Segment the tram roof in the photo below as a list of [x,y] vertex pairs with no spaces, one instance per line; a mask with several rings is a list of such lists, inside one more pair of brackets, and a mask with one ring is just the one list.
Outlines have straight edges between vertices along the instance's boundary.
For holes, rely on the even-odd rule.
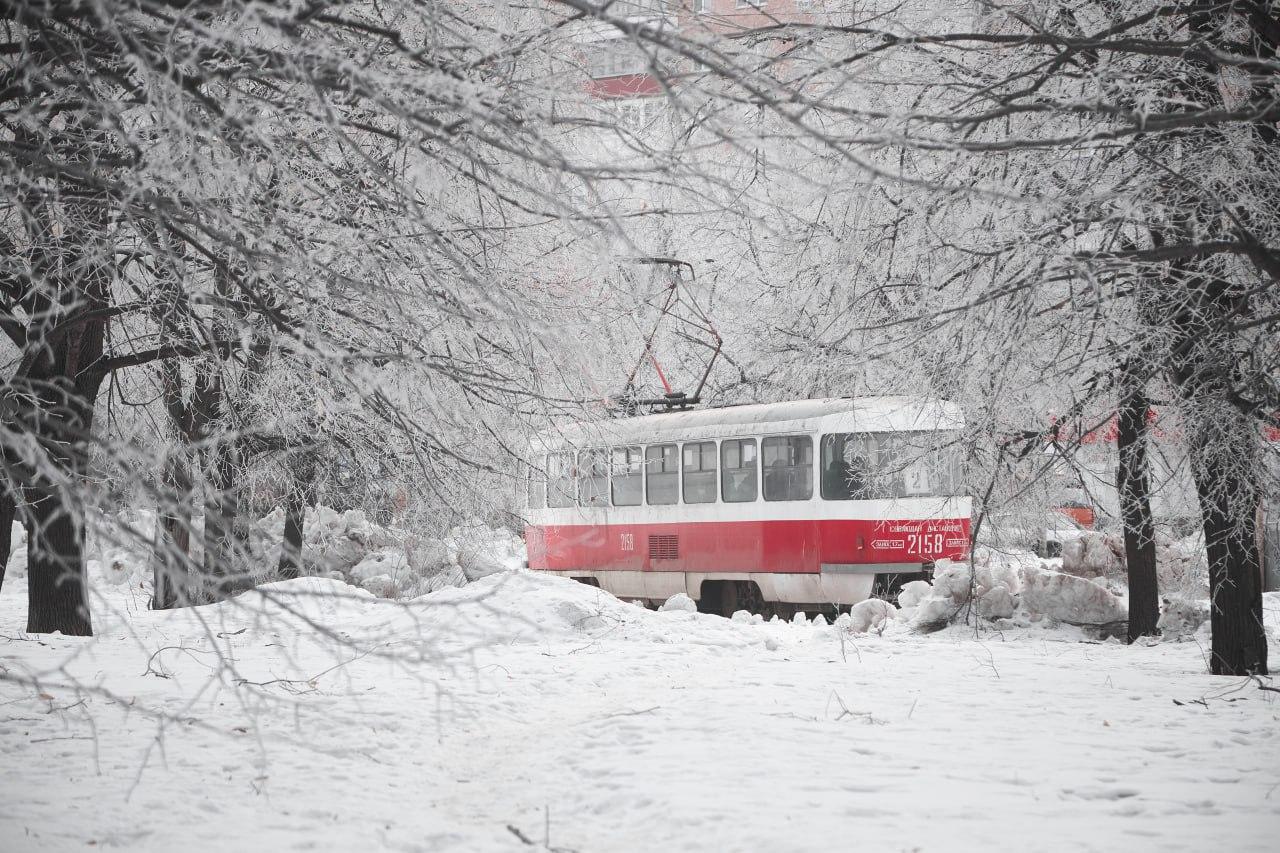
[[934,398],[903,396],[866,397],[813,399],[665,412],[626,418],[574,423],[540,433],[534,440],[534,446],[547,449],[613,444],[642,444],[663,441],[794,433],[831,432],[873,432],[959,429],[964,423],[962,409],[955,403]]

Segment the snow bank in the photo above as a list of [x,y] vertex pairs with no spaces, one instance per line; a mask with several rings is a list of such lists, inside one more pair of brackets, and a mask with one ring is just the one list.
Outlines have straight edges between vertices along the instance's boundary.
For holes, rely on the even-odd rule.
[[1004,554],[981,547],[975,554],[973,564],[945,561],[939,561],[932,584],[918,580],[904,585],[899,595],[900,618],[918,631],[932,631],[943,627],[961,613],[972,612],[989,621],[1014,620],[1015,624],[1027,625],[1044,620],[1086,626],[1110,624],[1128,618],[1125,600],[1110,589],[1106,578],[1087,579],[1056,570],[1056,562],[1039,558],[1029,553]]
[[883,632],[887,625],[897,616],[897,609],[889,602],[879,599],[867,599],[853,606],[850,611],[847,626],[848,630],[854,633]]
[[928,590],[914,585],[925,582],[914,582],[906,586],[913,586],[908,600],[914,603],[903,610],[902,616],[916,629],[922,631],[936,630],[944,626],[960,612],[972,594],[973,580],[972,570],[969,564],[942,560],[936,564],[933,581]]
[[729,620],[687,608],[692,600],[675,595],[662,610],[654,611],[625,602],[600,589],[565,578],[524,570],[493,574],[460,588],[446,588],[406,603],[408,619],[454,641],[472,639],[484,643],[539,642],[568,635],[599,640],[637,640],[661,643],[690,643],[702,646],[738,647],[756,644],[770,650],[778,646],[758,617],[748,620]]
[[1081,531],[1078,536],[1062,543],[1062,571],[1071,575],[1088,578],[1102,576],[1117,576],[1125,573],[1124,542],[1117,536],[1096,531]]
[[696,603],[685,593],[677,593],[666,600],[659,608],[659,612],[684,612],[693,613],[697,611]]
[[1015,614],[1017,607],[1017,602],[1008,588],[1004,586],[996,586],[983,593],[977,601],[977,611],[980,616],[989,620],[1009,618]]
[[1161,613],[1157,626],[1164,638],[1177,640],[1191,638],[1210,617],[1210,604],[1208,600],[1190,600],[1178,597],[1164,598],[1161,605]]
[[[1157,532],[1156,543],[1157,574],[1162,592],[1186,598],[1202,598],[1208,595],[1208,566],[1202,538],[1198,535],[1176,540]],[[1123,581],[1126,573],[1126,561],[1122,534],[1083,530],[1077,537],[1063,544],[1062,557],[1062,572],[1084,578],[1104,577]]]
[[[304,523],[303,566],[307,575],[338,576],[381,597],[411,598],[522,566],[525,559],[523,541],[512,532],[495,530],[475,520],[452,528],[445,536],[425,536],[372,523],[359,509],[341,513],[320,505],[307,513]],[[272,537],[283,538],[283,512],[278,510],[262,521],[269,522]]]
[[[323,505],[308,510],[304,521],[302,559],[304,576],[337,579],[382,597],[408,599],[524,566],[525,554],[523,540],[511,531],[493,529],[477,521],[453,527],[444,536],[428,536],[375,524],[360,510],[340,512]],[[89,527],[86,545],[86,568],[92,586],[125,586],[149,592],[152,583],[156,518],[154,510],[126,509],[114,514],[97,516]],[[249,572],[262,581],[269,581],[276,571],[283,542],[285,511],[279,507],[248,527]],[[25,578],[27,567],[27,533],[21,524],[14,521],[7,577]],[[193,560],[201,561],[202,518],[192,521],[191,551]]]
[[1073,625],[1103,625],[1128,619],[1125,602],[1096,580],[1090,580],[1062,572],[1053,571],[1043,567],[1023,571],[1021,602],[1030,613]]

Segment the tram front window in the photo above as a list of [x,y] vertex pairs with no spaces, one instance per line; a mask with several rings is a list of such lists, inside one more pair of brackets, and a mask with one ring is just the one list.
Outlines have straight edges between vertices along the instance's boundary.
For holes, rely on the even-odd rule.
[[856,500],[954,495],[960,481],[960,455],[955,432],[913,432],[865,433],[840,433],[824,435],[821,442],[821,495],[826,500]]

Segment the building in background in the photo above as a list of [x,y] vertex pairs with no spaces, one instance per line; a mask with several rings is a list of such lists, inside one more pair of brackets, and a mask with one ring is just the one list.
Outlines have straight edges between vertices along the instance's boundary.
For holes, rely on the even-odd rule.
[[[696,39],[700,36],[735,37],[788,23],[808,23],[814,20],[815,0],[620,0],[610,7],[610,13],[634,25],[667,28],[684,37]],[[624,100],[651,98],[664,93],[673,69],[655,69],[653,52],[614,26],[588,20],[578,29],[588,93],[598,98]]]

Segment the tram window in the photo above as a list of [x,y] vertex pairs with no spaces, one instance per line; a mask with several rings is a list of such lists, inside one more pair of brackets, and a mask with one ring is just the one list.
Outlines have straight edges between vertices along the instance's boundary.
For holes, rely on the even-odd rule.
[[539,509],[546,506],[547,492],[546,470],[538,463],[525,464],[525,469],[527,492],[527,506],[531,509]]
[[650,446],[646,448],[646,481],[645,486],[649,505],[666,505],[678,503],[679,456],[678,447],[674,444]]
[[686,504],[709,503],[716,501],[717,484],[716,475],[717,470],[716,451],[716,442],[687,443],[683,445],[683,499]]
[[763,496],[766,501],[808,500],[812,495],[812,480],[813,454],[812,439],[808,436],[777,436],[764,438],[761,445],[761,452],[763,471]]
[[757,470],[757,451],[755,438],[721,441],[722,499],[726,502],[748,502],[756,500],[758,475]]
[[821,447],[822,476],[821,489],[823,498],[833,500],[876,499],[910,497],[945,496],[954,493],[960,484],[959,454],[955,445],[955,434],[950,432],[905,432],[829,434],[823,437]]
[[616,506],[636,506],[642,504],[642,478],[643,456],[639,447],[621,447],[612,449],[612,460],[611,489],[612,503]]
[[578,469],[579,502],[581,506],[589,507],[608,506],[608,451],[592,449],[579,452]]
[[871,463],[865,445],[860,436],[845,433],[823,435],[821,442],[821,496],[827,500],[859,500],[871,498]]
[[554,453],[547,456],[547,476],[548,480],[547,501],[549,507],[558,508],[571,507],[576,504],[575,467],[575,458],[573,453]]

